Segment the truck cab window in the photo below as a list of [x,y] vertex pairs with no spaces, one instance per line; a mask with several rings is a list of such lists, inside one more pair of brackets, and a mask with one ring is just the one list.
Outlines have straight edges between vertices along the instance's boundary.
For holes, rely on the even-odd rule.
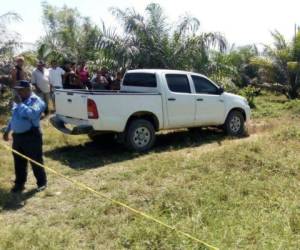
[[157,87],[157,83],[155,74],[151,73],[127,73],[124,78],[123,83],[124,86],[144,87],[149,87],[153,88]]
[[186,93],[191,93],[191,91],[187,75],[179,74],[166,74],[166,78],[169,90],[173,92]]
[[218,88],[212,83],[207,79],[199,76],[194,76],[193,74],[192,78],[194,83],[196,93],[209,94],[217,94],[218,92]]

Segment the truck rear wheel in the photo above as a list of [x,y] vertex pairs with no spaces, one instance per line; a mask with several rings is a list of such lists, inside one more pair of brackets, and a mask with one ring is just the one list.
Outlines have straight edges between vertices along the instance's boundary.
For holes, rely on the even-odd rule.
[[127,147],[131,150],[139,152],[144,152],[150,150],[153,145],[155,141],[155,132],[153,124],[147,120],[143,119],[137,119],[132,121],[131,121],[127,129],[125,143]]

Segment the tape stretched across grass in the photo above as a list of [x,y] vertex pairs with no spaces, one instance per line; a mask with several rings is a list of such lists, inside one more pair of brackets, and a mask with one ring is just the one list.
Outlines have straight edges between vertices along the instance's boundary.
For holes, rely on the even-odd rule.
[[6,145],[2,143],[0,143],[0,145],[6,149],[8,151],[12,152],[17,155],[43,168],[48,170],[50,172],[67,180],[72,183],[76,186],[88,191],[94,194],[99,197],[106,199],[110,201],[114,204],[116,204],[129,210],[134,213],[154,222],[175,232],[190,239],[207,247],[214,250],[218,250],[220,249],[207,243],[206,242],[195,237],[190,234],[175,228],[175,227],[169,225],[143,212],[129,206],[124,203],[109,197],[102,193],[93,189],[92,188],[65,175],[64,175],[53,169],[40,163],[39,163]]

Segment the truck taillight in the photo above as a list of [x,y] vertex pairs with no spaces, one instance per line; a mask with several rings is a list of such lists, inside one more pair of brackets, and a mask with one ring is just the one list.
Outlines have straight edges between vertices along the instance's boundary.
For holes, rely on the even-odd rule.
[[95,100],[89,99],[87,100],[87,104],[88,118],[91,119],[98,119],[99,117],[99,116],[96,104],[94,101]]

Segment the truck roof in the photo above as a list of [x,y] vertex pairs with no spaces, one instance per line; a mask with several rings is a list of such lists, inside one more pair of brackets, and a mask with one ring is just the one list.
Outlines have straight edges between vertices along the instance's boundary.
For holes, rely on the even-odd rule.
[[204,75],[200,74],[196,72],[185,71],[181,70],[164,69],[135,69],[133,70],[129,70],[125,73],[155,73],[160,72],[174,74],[196,74],[206,78],[208,78]]

